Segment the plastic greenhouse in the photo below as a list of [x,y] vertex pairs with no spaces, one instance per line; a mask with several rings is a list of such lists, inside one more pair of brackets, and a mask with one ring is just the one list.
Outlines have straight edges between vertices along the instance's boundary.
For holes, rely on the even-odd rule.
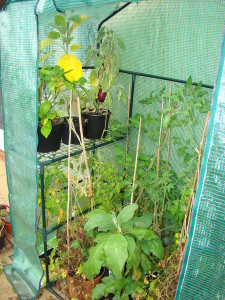
[[[225,195],[225,127],[225,58],[224,37],[225,5],[223,0],[152,0],[132,1],[106,0],[8,0],[0,15],[0,49],[1,83],[7,176],[10,208],[14,245],[14,256],[12,264],[4,267],[4,272],[16,291],[20,299],[34,299],[38,296],[45,275],[45,286],[56,295],[50,275],[48,259],[50,245],[49,240],[61,226],[55,219],[46,225],[47,211],[44,206],[47,202],[45,190],[46,170],[51,165],[68,159],[68,151],[65,145],[56,153],[41,154],[37,152],[37,146],[39,70],[47,63],[53,67],[64,53],[57,43],[50,43],[46,49],[51,53],[45,62],[39,63],[41,55],[39,42],[47,39],[56,15],[64,15],[89,16],[82,24],[73,31],[73,43],[82,45],[76,49],[76,55],[82,63],[86,80],[95,68],[92,61],[88,67],[85,62],[88,45],[92,43],[98,50],[100,41],[96,42],[96,38],[102,27],[113,30],[119,38],[118,43],[125,45],[117,48],[120,56],[120,70],[114,83],[123,87],[123,96],[129,100],[125,103],[112,100],[112,113],[111,120],[118,120],[125,125],[129,115],[129,152],[134,155],[130,163],[134,163],[135,159],[139,120],[142,115],[142,131],[139,157],[149,156],[149,163],[156,152],[155,171],[159,180],[162,165],[172,169],[175,178],[180,178],[177,174],[188,172],[190,163],[194,155],[201,159],[201,169],[197,167],[197,182],[193,201],[189,205],[192,211],[188,218],[190,226],[185,251],[182,249],[183,260],[175,298],[188,300],[199,299],[225,299]],[[125,134],[110,138],[102,139],[89,143],[85,140],[86,152],[94,154],[99,147],[101,156],[115,156],[117,145],[126,148],[126,129]],[[180,95],[186,91],[183,87],[201,93],[201,103],[192,107],[192,95],[189,99],[191,106],[182,115],[190,121],[182,125],[183,119],[178,116],[174,127],[168,125],[175,112],[180,111],[176,93]],[[136,299],[171,299],[155,293],[151,289],[151,293]],[[81,146],[72,146],[70,156],[78,158],[82,153]],[[196,167],[196,163],[190,187],[185,197],[193,196],[192,189]],[[145,204],[155,219],[155,208],[147,205],[148,198],[144,198]],[[154,127],[154,120],[158,117],[160,127]],[[144,183],[147,190],[152,185],[151,180]],[[166,204],[162,203],[171,211],[175,204]],[[197,124],[189,128],[192,116]],[[114,299],[129,299],[121,294]],[[160,220],[168,215],[158,212]],[[205,107],[209,104],[209,122]],[[210,103],[206,103],[203,97],[206,93]],[[164,143],[165,147],[159,156],[160,147]],[[44,263],[40,260],[39,253],[43,253]],[[204,146],[204,128],[207,129]],[[148,282],[150,286],[157,273]],[[42,199],[40,208],[37,199]],[[112,98],[117,96],[113,90]],[[194,108],[198,111],[191,115]],[[167,158],[168,152],[170,157],[169,164]],[[160,101],[155,100],[159,94]],[[39,224],[37,214],[41,220]],[[56,40],[58,36],[51,37]]]

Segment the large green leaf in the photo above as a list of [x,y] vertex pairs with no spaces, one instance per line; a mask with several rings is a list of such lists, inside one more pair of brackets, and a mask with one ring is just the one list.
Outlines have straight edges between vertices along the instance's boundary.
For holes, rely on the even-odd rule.
[[140,241],[139,243],[143,252],[147,255],[153,254],[160,259],[162,259],[164,254],[164,249],[161,241],[159,237],[150,240]]
[[146,228],[150,227],[151,223],[152,225],[153,217],[154,216],[150,211],[149,213],[145,213],[142,217],[135,217],[134,220],[135,226],[139,227]]
[[113,277],[106,277],[102,279],[102,283],[97,285],[92,292],[92,298],[93,300],[101,298],[103,296],[105,296],[106,297],[109,293],[114,294],[120,293],[121,289],[122,290],[126,283],[126,279],[124,277],[120,279],[117,279]]
[[85,273],[89,279],[93,278],[93,276],[99,274],[101,268],[104,262],[105,258],[103,249],[106,242],[104,241],[100,243],[98,243],[95,247],[91,247],[89,251],[89,257],[87,261],[87,262],[84,263],[83,268],[83,273]]
[[117,278],[121,278],[122,277],[121,273],[125,263],[128,257],[128,253],[127,249],[128,247],[128,243],[124,236],[120,234],[112,234],[110,238],[107,241],[104,247],[104,249],[106,257],[107,266],[113,273]]
[[124,207],[117,217],[118,223],[121,225],[129,221],[133,218],[134,214],[138,207],[138,205],[139,204],[135,203]]
[[145,228],[134,228],[131,230],[131,234],[133,234],[138,240],[142,240],[145,239],[145,238],[149,231]]
[[140,252],[138,248],[136,245],[135,241],[132,237],[128,236],[125,236],[126,239],[128,243],[128,254],[127,263],[126,265],[128,270],[135,268],[139,268],[138,267],[140,263]]
[[102,92],[107,92],[111,84],[110,78],[108,74],[105,72],[103,76],[103,79],[101,83],[102,87]]
[[148,258],[146,254],[142,253],[141,254],[141,265],[143,269],[146,274],[150,272],[148,271],[152,271],[154,267],[153,265]]
[[53,55],[56,51],[52,51],[48,53],[47,53],[44,55],[39,59],[39,63],[41,63],[46,60],[49,56]]
[[88,220],[84,227],[85,231],[89,231],[97,227],[99,231],[114,230],[117,228],[113,222],[113,218],[111,214],[105,212],[105,211],[98,209],[96,209],[88,215]]

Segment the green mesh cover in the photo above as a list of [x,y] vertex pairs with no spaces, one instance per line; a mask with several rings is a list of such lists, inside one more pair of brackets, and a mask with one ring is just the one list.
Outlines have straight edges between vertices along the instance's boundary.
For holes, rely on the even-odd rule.
[[224,200],[225,190],[225,162],[224,158],[225,148],[225,61],[225,44],[223,44],[220,65],[213,100],[207,141],[206,144],[200,179],[194,206],[189,238],[187,246],[181,275],[177,291],[176,299],[225,299],[225,272],[224,268],[225,256],[225,204]]
[[[95,40],[99,24],[107,17],[127,3],[116,0],[54,0],[25,1],[12,0],[7,2],[5,11],[0,14],[2,94],[4,119],[6,160],[10,204],[15,245],[15,252],[13,264],[5,268],[5,272],[14,286],[21,299],[33,299],[38,294],[42,272],[36,249],[37,163],[36,149],[37,139],[36,135],[37,119],[37,39],[45,39],[49,30],[48,26],[52,21],[56,12],[74,9],[77,14],[87,14],[90,18],[76,30],[75,43],[80,43],[83,48],[75,52],[84,63],[85,49],[89,43]],[[121,53],[121,69],[150,74],[157,78],[151,78],[136,76],[134,94],[133,113],[156,113],[158,107],[153,104],[147,108],[140,105],[138,101],[149,96],[151,91],[158,91],[166,84],[173,87],[173,78],[185,80],[191,75],[195,83],[201,80],[204,84],[213,85],[216,78],[225,20],[225,6],[223,0],[142,0],[131,4],[103,24],[113,29],[125,43],[126,51]],[[224,268],[224,207],[223,203],[224,193],[224,127],[223,94],[224,85],[221,78],[224,61],[224,50],[223,48],[221,65],[214,97],[204,161],[195,202],[191,232],[177,293],[177,299],[225,299],[223,284],[225,275]],[[114,119],[126,120],[126,107],[119,103],[115,103]],[[127,91],[133,75],[120,73],[117,80]],[[199,127],[195,128],[196,139],[199,143],[201,139],[201,129],[205,121],[205,114],[199,116]],[[176,149],[171,145],[172,164],[175,171],[180,172],[180,162],[174,154]],[[143,143],[146,152],[151,154],[155,146],[146,139]],[[56,47],[57,54],[50,58],[49,63],[55,63],[62,54]],[[137,131],[131,132],[131,149],[136,143]],[[182,129],[178,128],[176,134],[184,137]],[[161,77],[169,77],[166,81]]]
[[36,243],[37,237],[36,233],[37,179],[37,112],[37,97],[36,93],[37,83],[37,27],[34,12],[35,1],[22,2],[7,6],[5,11],[1,12],[0,17],[1,66],[1,76],[5,145],[6,164],[10,207],[14,241],[14,257],[12,265],[9,265],[4,268],[6,274],[21,299],[33,299],[38,295],[40,282],[43,272],[36,248]]

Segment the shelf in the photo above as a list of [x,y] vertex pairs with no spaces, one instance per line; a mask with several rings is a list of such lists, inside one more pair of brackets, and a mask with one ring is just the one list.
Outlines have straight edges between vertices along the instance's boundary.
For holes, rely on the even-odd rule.
[[[68,158],[68,145],[64,145],[62,142],[61,147],[58,151],[54,152],[44,153],[38,153],[38,165],[41,166],[45,166]],[[127,135],[121,134],[114,136],[109,132],[108,136],[105,138],[100,140],[96,140],[94,141],[85,139],[85,145],[86,151],[89,151],[98,149],[112,144],[117,143],[125,139]],[[82,153],[82,147],[79,145],[71,145],[71,149],[70,154],[71,157],[78,155]]]

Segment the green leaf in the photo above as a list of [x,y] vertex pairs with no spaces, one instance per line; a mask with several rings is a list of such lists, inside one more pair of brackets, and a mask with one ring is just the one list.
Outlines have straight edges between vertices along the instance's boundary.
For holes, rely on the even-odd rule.
[[145,238],[148,233],[150,231],[144,228],[134,228],[131,230],[131,234],[133,234],[138,240],[142,240],[145,239]]
[[125,50],[125,48],[126,50],[125,45],[121,38],[118,37],[116,38],[119,46],[122,50]]
[[121,211],[117,217],[117,218],[119,225],[123,225],[121,224],[126,223],[133,218],[134,214],[138,207],[138,204],[136,203],[132,204],[131,204],[124,207]]
[[140,241],[140,244],[141,248],[146,255],[150,255],[151,253],[153,254],[160,259],[162,259],[164,254],[164,249],[161,241],[159,237],[146,241]]
[[104,249],[106,257],[107,266],[113,273],[117,278],[121,278],[122,277],[121,273],[125,263],[128,257],[128,253],[127,249],[128,247],[128,243],[124,236],[120,234],[112,234],[110,238],[107,241],[104,247]]
[[51,132],[52,130],[52,124],[50,127],[45,125],[44,124],[41,128],[41,132],[43,136],[47,139],[47,138]]
[[82,20],[81,19],[79,15],[74,15],[69,18],[69,19],[74,22],[77,23],[78,23]]
[[102,88],[102,92],[107,92],[109,88],[111,83],[110,80],[110,79],[106,72],[105,72],[103,76],[103,79],[101,83]]
[[46,101],[42,103],[40,107],[40,111],[42,115],[46,115],[49,111],[51,107],[51,102],[50,101]]
[[92,70],[89,77],[90,83],[93,84],[95,83],[98,77],[97,72],[95,69],[92,69]]
[[120,294],[120,292],[126,284],[126,280],[123,276],[121,279],[117,279],[113,277],[109,276],[111,277],[105,277],[102,279],[102,283],[97,285],[93,290],[92,293],[92,298],[93,300],[101,298],[102,296],[106,296],[105,297],[109,294],[114,294],[114,295],[118,293]]
[[50,91],[54,92],[55,90],[56,85],[57,87],[57,82],[52,81],[48,83],[48,88],[49,86]]
[[50,46],[55,43],[55,41],[51,39],[45,39],[39,42],[39,51],[41,51],[46,48]]
[[55,39],[53,40],[58,39],[60,38],[60,33],[59,32],[51,31],[53,32],[49,32],[48,35],[49,39]]
[[185,88],[190,88],[192,84],[192,77],[190,76],[187,81],[185,85]]
[[148,257],[143,253],[141,253],[141,265],[143,269],[146,274],[150,272],[148,271],[152,271],[154,268],[153,264],[149,261]]
[[64,16],[62,15],[55,15],[54,19],[55,25],[60,26],[64,26],[66,22],[66,20]]
[[53,55],[56,51],[52,51],[44,55],[39,59],[39,63],[41,63],[46,60],[49,56]]
[[151,226],[153,219],[154,216],[153,213],[152,213],[148,212],[150,213],[146,213],[141,217],[135,217],[134,219],[134,223],[136,227],[138,227],[147,228]]
[[98,243],[95,247],[91,247],[89,251],[89,257],[87,261],[83,265],[83,272],[87,275],[88,279],[90,279],[95,275],[99,274],[101,268],[105,260],[104,253],[104,249],[103,251],[106,242],[104,241],[100,243]]
[[72,50],[70,51],[75,51],[83,47],[79,44],[72,44],[70,48]]
[[105,211],[98,209],[96,209],[87,216],[88,220],[84,227],[85,231],[89,231],[97,227],[99,231],[114,230],[117,228],[113,222],[113,218],[111,214],[105,212]]
[[80,245],[78,241],[74,241],[71,245],[71,248],[75,248],[75,249],[79,248]]
[[136,246],[135,240],[131,237],[129,236],[125,236],[126,239],[128,243],[128,255],[127,262],[126,267],[127,265],[127,270],[130,270],[134,268],[138,268],[138,267],[140,263],[140,251],[137,250],[139,250]]

